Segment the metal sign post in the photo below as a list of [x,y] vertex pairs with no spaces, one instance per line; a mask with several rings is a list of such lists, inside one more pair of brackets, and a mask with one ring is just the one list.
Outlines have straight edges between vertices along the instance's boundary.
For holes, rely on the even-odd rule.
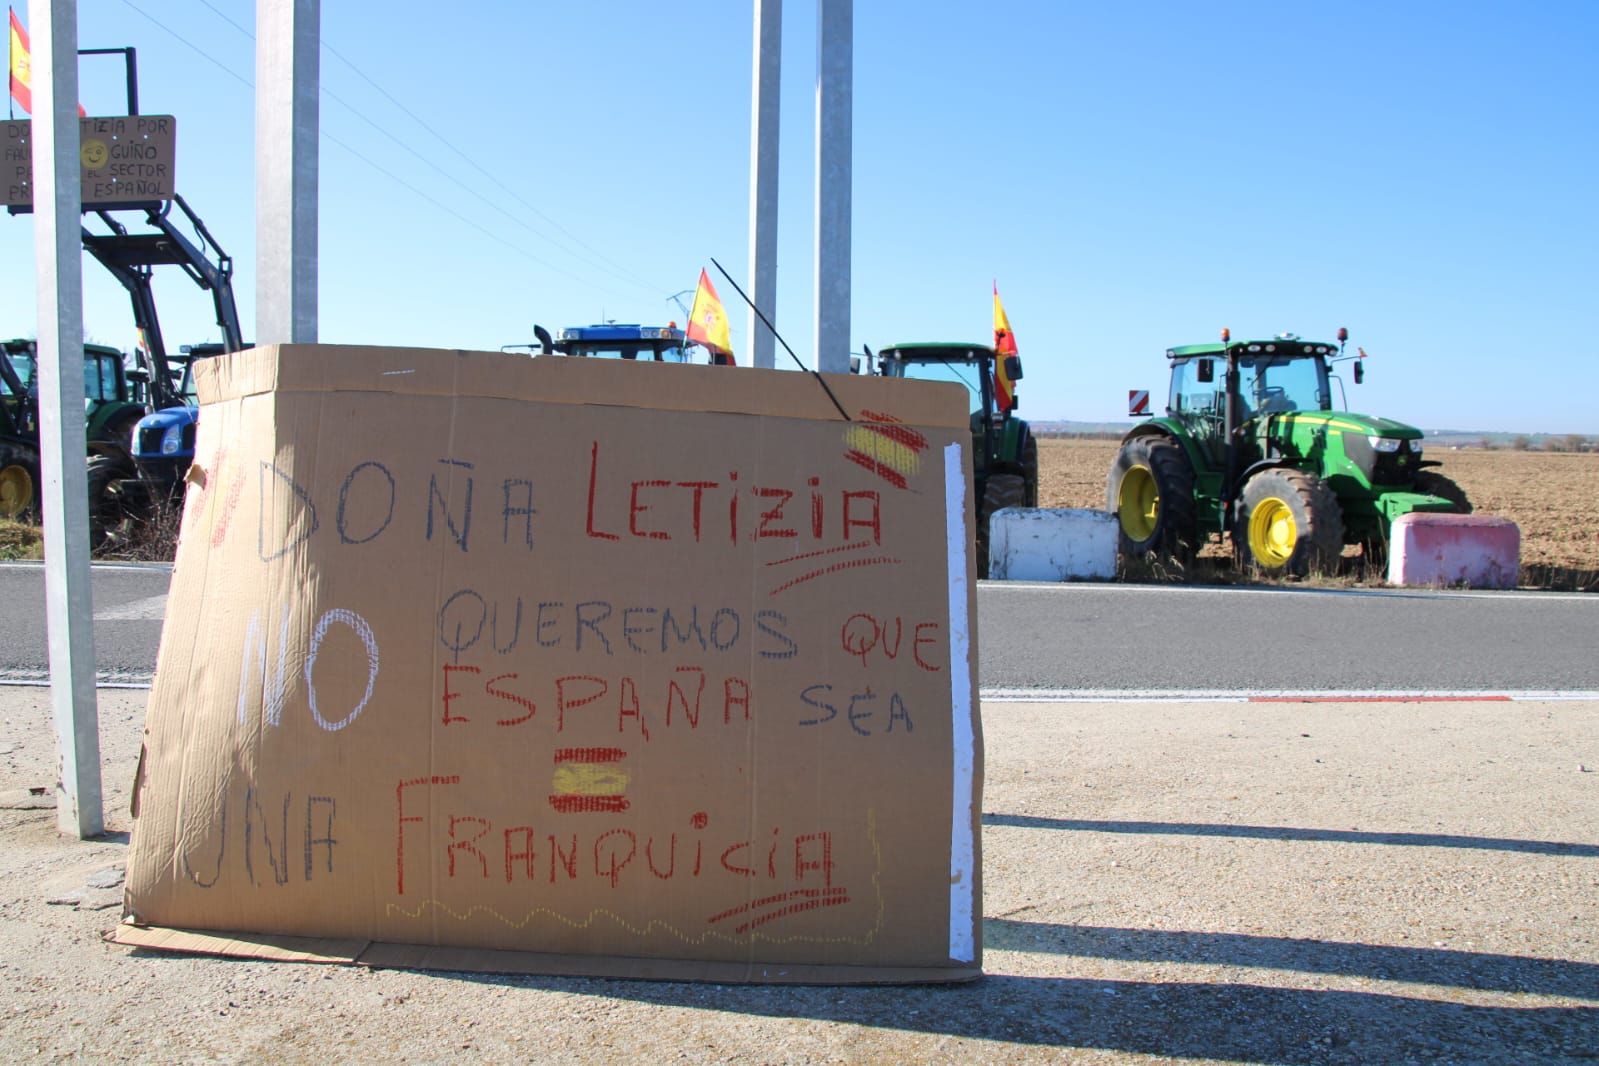
[[852,124],[853,0],[817,0],[819,8],[816,133],[815,318],[816,370],[823,372],[847,373],[849,369],[851,302]]
[[256,64],[256,154],[257,300],[255,344],[317,342],[318,249],[318,183],[320,0],[259,0],[257,7]]
[[31,0],[29,8],[33,47],[32,86],[37,118],[33,125],[33,174],[39,194],[34,200],[37,275],[40,431],[51,690],[60,757],[57,799],[58,829],[84,838],[104,831],[90,578],[85,439],[81,253],[80,136],[77,108],[76,0]]

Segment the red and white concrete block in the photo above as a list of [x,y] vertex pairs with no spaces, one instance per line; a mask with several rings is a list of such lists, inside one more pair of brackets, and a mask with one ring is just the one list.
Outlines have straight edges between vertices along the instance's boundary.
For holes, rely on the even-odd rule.
[[1392,524],[1389,551],[1388,584],[1402,586],[1434,586],[1503,589],[1515,588],[1519,578],[1520,527],[1508,519],[1490,516],[1414,512],[1403,515]]

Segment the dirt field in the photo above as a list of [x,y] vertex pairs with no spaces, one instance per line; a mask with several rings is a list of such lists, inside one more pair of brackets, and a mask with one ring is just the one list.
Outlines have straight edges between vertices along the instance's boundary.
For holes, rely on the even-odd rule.
[[[1426,457],[1443,462],[1439,472],[1458,481],[1479,513],[1501,516],[1516,522],[1521,532],[1522,585],[1599,591],[1599,454],[1463,449],[1437,451]],[[1104,509],[1106,476],[1118,445],[1113,440],[1043,439],[1040,443],[1040,507]]]

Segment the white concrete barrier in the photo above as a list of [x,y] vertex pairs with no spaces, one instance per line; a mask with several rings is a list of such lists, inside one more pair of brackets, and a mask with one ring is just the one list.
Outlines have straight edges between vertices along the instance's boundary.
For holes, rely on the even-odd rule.
[[1492,516],[1424,513],[1415,512],[1401,516],[1393,524],[1390,541],[1388,584],[1404,586],[1436,586],[1480,588],[1516,588],[1519,576],[1520,530],[1513,521]]
[[1074,579],[1107,580],[1115,577],[1119,522],[1114,515],[1102,511],[1075,509],[1006,508],[995,513],[989,523],[989,578],[999,580],[1065,581]]

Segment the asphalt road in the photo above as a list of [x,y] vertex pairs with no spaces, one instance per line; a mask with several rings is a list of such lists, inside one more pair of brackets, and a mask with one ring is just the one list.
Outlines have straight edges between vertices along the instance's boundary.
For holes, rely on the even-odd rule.
[[[980,679],[984,697],[1069,699],[1136,695],[1200,697],[1243,693],[1430,694],[1599,694],[1599,596],[1583,594],[1186,587],[1101,584],[982,583],[978,584]],[[170,573],[162,566],[95,566],[92,574],[97,662],[102,683],[143,683],[153,670]],[[0,680],[41,680],[48,676],[43,567],[37,564],[0,564]]]

